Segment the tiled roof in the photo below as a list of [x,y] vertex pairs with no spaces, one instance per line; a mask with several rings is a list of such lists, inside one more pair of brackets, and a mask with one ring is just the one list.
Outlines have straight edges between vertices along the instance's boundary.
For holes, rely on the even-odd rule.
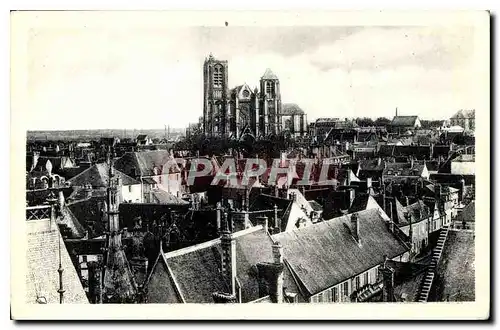
[[365,271],[383,262],[385,256],[391,259],[406,252],[407,248],[389,232],[386,226],[385,220],[379,210],[372,209],[357,213],[359,220],[359,231],[362,244],[358,245],[351,235],[350,228],[350,215],[339,217],[331,220],[318,223],[295,231],[282,233],[273,236],[274,239],[282,244],[284,249],[284,255],[293,270],[305,287],[309,294],[314,294],[331,287]]
[[[109,165],[106,163],[99,163],[89,168],[72,178],[67,181],[73,186],[78,186],[82,187],[89,183],[93,187],[108,187],[109,183]],[[140,184],[140,182],[122,172],[115,170],[115,175],[120,177],[123,185],[127,186]]]
[[418,118],[418,116],[395,116],[392,121],[391,124],[393,126],[414,126],[416,121]]
[[38,220],[34,221],[26,221],[27,237],[27,255],[26,259],[27,263],[26,286],[26,293],[25,300],[27,304],[37,303],[37,299],[46,303],[59,304],[59,276],[58,272],[59,264],[59,242],[61,245],[61,259],[63,271],[64,303],[88,303],[88,300],[61,236],[55,222],[48,220]]
[[283,103],[282,105],[281,114],[284,115],[303,115],[304,113],[304,112],[297,104],[291,103]]

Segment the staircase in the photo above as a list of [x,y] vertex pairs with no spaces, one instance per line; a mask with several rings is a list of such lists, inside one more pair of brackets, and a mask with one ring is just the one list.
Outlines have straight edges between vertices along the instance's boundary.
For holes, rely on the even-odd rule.
[[439,263],[447,236],[449,231],[449,226],[443,226],[438,239],[437,244],[432,253],[431,261],[429,267],[425,276],[419,293],[417,297],[417,302],[427,302],[432,285],[434,279],[437,266]]

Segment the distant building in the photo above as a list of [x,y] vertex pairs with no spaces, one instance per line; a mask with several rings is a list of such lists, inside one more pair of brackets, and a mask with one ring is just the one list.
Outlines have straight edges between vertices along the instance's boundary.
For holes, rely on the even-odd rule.
[[137,145],[142,146],[147,146],[153,144],[153,142],[151,138],[146,134],[139,134],[136,139]]
[[205,61],[203,66],[204,84],[203,133],[211,135],[232,137],[238,139],[247,133],[253,137],[266,136],[273,134],[280,134],[283,130],[287,130],[293,135],[305,135],[307,130],[307,120],[303,110],[294,104],[282,104],[279,79],[270,69],[266,69],[260,80],[260,91],[257,87],[253,89],[245,83],[229,90],[228,81],[228,62],[219,60],[210,55]]
[[458,112],[453,115],[450,119],[450,122],[452,126],[458,126],[462,127],[465,131],[474,131],[475,129],[475,110],[459,110]]
[[407,133],[405,132],[410,131],[423,127],[418,116],[395,116],[392,121],[391,124],[392,131],[401,134]]

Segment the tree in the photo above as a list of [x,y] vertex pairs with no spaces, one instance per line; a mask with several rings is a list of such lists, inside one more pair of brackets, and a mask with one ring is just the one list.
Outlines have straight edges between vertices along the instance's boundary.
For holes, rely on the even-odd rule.
[[374,125],[377,126],[385,126],[390,125],[391,121],[391,120],[385,117],[379,117],[374,121]]
[[358,118],[355,120],[356,124],[362,127],[365,127],[374,126],[374,122],[371,118],[365,117],[361,118]]

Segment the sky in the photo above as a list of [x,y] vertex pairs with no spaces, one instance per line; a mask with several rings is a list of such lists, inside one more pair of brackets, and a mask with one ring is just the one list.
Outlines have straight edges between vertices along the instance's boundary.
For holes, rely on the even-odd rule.
[[[165,25],[165,27],[134,26],[51,28],[38,27],[31,29],[27,40],[27,104],[31,111],[27,125],[30,130],[109,128],[143,128],[184,127],[202,117],[203,85],[202,64],[210,52],[217,58],[229,61],[229,87],[246,83],[253,87],[258,86],[261,76],[268,67],[280,78],[282,102],[298,104],[307,114],[309,122],[321,117],[394,117],[396,106],[400,115],[418,115],[424,119],[447,119],[460,109],[475,108],[478,96],[471,92],[475,82],[475,64],[478,59],[474,51],[475,32],[473,26],[326,26],[250,27],[240,26],[194,27],[177,27]],[[52,120],[63,115],[66,120]]]

